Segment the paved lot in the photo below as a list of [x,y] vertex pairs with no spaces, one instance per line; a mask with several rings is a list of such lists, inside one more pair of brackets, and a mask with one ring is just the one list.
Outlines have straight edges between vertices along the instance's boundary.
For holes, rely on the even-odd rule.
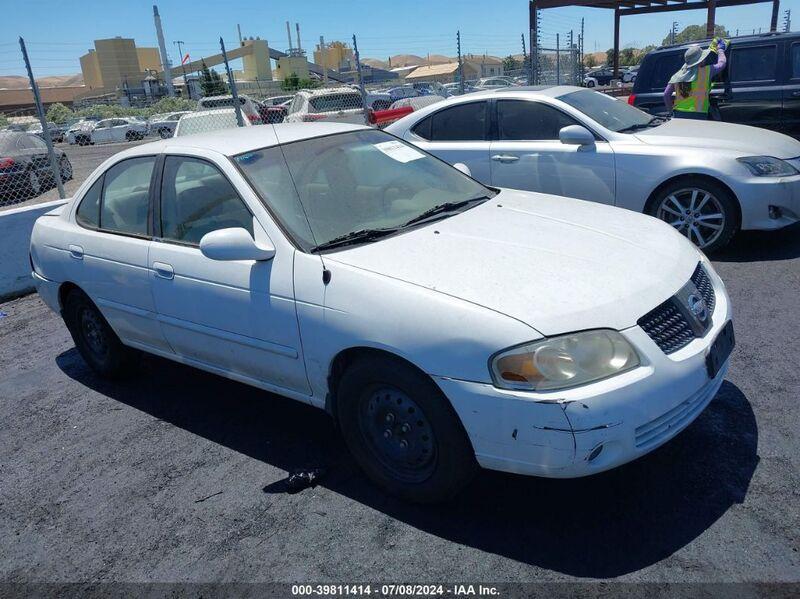
[[[130,147],[157,140],[156,136],[141,141],[117,143],[101,144],[90,146],[83,146],[71,145],[64,143],[55,146],[65,151],[73,167],[73,179],[64,183],[65,192],[69,198],[88,176],[105,160],[118,152]],[[57,188],[53,188],[36,197],[21,203],[11,204],[4,204],[0,201],[0,211],[6,209],[32,205],[59,199]]]
[[[413,507],[381,495],[356,471],[326,416],[305,406],[160,359],[147,359],[135,379],[114,383],[96,379],[79,357],[62,323],[33,295],[0,306],[0,398],[0,580],[11,581],[463,581],[557,581],[594,578],[660,582],[800,580],[800,473],[800,356],[800,227],[778,234],[747,234],[715,262],[735,302],[737,345],[727,381],[707,410],[679,437],[646,458],[608,473],[573,481],[539,480],[485,472],[451,506]],[[294,494],[286,493],[286,472],[311,465],[329,470],[319,487]]]

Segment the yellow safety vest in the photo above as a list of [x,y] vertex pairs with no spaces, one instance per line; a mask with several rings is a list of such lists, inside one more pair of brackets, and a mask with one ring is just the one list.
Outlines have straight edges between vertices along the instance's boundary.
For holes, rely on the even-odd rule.
[[709,109],[709,95],[711,84],[711,66],[698,67],[697,77],[691,83],[691,88],[688,96],[681,96],[679,83],[675,85],[676,93],[676,101],[673,108],[677,111],[688,112],[708,113]]

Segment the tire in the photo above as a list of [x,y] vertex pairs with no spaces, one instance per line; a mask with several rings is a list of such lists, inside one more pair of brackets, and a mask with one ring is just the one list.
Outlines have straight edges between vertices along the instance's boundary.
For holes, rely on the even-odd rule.
[[72,166],[69,160],[66,155],[63,155],[59,162],[59,166],[60,174],[62,182],[72,180],[73,176],[73,171]]
[[164,127],[164,128],[159,129],[159,135],[162,139],[166,139],[172,137],[172,131],[168,128]]
[[591,88],[595,87],[595,83],[592,81],[588,81],[587,83],[587,87],[590,88]]
[[80,146],[86,146],[91,144],[90,139],[86,136],[80,136],[76,137],[75,143]]
[[388,358],[371,357],[356,361],[342,375],[337,391],[336,415],[345,441],[356,461],[370,479],[390,494],[418,503],[433,503],[450,499],[469,482],[477,468],[473,449],[459,419],[447,399],[430,379],[405,362]]
[[81,290],[73,289],[67,296],[64,305],[63,318],[79,352],[87,364],[99,375],[106,378],[119,378],[130,373],[135,365],[138,357],[138,353],[124,346],[95,305]]
[[41,179],[37,173],[32,167],[28,172],[27,177],[27,190],[30,197],[36,197],[42,193],[43,187]]
[[713,180],[702,177],[686,177],[677,180],[660,189],[654,197],[648,202],[647,213],[671,225],[706,253],[714,252],[728,244],[739,229],[740,222],[737,200],[724,186]]
[[134,131],[127,131],[125,137],[127,141],[134,141],[137,137]]

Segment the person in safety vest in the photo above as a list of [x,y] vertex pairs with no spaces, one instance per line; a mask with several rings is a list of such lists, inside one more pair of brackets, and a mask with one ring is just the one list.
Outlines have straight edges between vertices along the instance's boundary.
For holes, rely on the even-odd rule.
[[[725,39],[714,38],[709,48],[704,50],[697,44],[690,45],[684,56],[685,64],[673,75],[664,91],[664,102],[667,110],[673,112],[673,118],[684,118],[705,120],[709,119],[709,96],[713,78],[725,68],[726,64],[725,50],[727,46]],[[675,99],[673,104],[673,91],[675,95]]]

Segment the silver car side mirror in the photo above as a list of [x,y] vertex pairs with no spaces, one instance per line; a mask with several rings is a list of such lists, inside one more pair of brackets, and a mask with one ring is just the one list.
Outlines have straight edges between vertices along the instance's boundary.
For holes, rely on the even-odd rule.
[[580,125],[571,125],[562,128],[559,132],[559,138],[561,143],[569,145],[577,145],[581,146],[588,145],[594,145],[595,141],[594,135],[587,129]]
[[463,163],[460,162],[458,163],[453,164],[453,167],[466,175],[471,177],[471,171],[467,165]]
[[200,249],[203,255],[210,259],[223,261],[246,260],[264,261],[272,259],[275,254],[275,247],[268,241],[256,242],[246,229],[239,227],[234,227],[212,231],[203,236],[200,241]]

